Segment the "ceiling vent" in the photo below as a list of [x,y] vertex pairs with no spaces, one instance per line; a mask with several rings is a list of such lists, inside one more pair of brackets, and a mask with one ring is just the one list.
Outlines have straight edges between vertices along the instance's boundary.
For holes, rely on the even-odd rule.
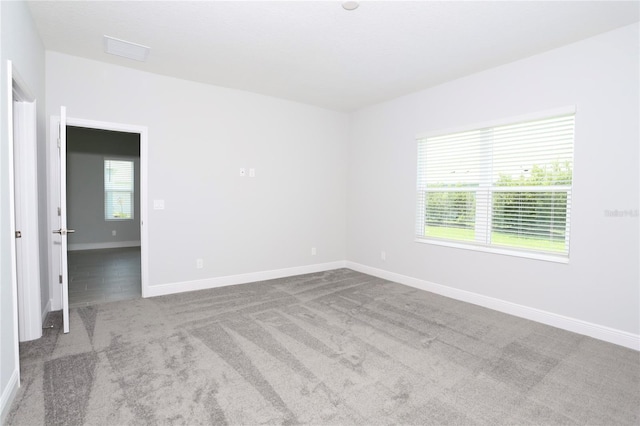
[[148,56],[150,49],[149,47],[129,42],[104,35],[104,48],[105,52],[111,54],[143,62],[145,62]]

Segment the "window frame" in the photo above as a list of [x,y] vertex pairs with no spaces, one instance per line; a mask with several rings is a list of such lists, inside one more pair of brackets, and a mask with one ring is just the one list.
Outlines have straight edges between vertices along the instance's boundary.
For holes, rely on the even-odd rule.
[[[575,169],[576,105],[571,105],[528,114],[508,117],[486,122],[475,123],[457,127],[424,132],[416,135],[414,141],[416,143],[417,163],[416,223],[414,228],[415,242],[419,243],[456,248],[503,255],[513,256],[565,264],[569,263],[570,247],[570,236],[565,240],[566,248],[566,253],[556,253],[539,250],[515,247],[498,246],[470,241],[457,240],[418,235],[418,230],[422,229],[424,234],[426,207],[426,197],[419,194],[425,191],[421,181],[420,170],[420,140],[462,132],[473,131],[523,122],[547,119],[555,116],[574,115],[574,140],[572,154],[572,176]],[[479,187],[443,188],[442,192],[450,191],[467,192],[477,194],[486,189],[483,183]],[[533,188],[534,191],[547,192],[551,190],[549,186],[531,187],[505,187],[509,188],[517,188],[521,191],[527,191]],[[486,219],[487,225],[485,231],[490,233],[492,212],[490,207]],[[489,192],[489,203],[493,194],[500,191],[499,187],[493,187]],[[573,180],[567,189],[568,194],[573,194]],[[568,209],[567,214],[567,233],[570,226],[570,214]],[[559,190],[555,187],[552,191]],[[570,206],[574,204],[572,199]],[[476,223],[478,218],[476,213]]]
[[[103,186],[103,215],[105,222],[118,222],[131,221],[135,220],[135,205],[136,171],[135,158],[126,156],[110,156],[108,157],[104,156],[102,166]],[[118,161],[122,162],[126,161],[131,163],[132,180],[131,185],[131,216],[126,218],[107,218],[107,192],[130,192],[128,191],[109,191],[107,188],[107,183],[105,179],[105,169],[108,161]]]

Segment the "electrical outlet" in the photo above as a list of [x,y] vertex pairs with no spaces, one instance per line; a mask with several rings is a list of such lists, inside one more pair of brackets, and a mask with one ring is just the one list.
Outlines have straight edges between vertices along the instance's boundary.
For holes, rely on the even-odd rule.
[[203,267],[203,259],[201,258],[197,258],[196,261],[196,268],[198,269],[202,269]]
[[317,252],[316,247],[312,247],[311,250],[311,255],[314,256],[318,253]]
[[381,251],[381,260],[385,261],[386,259],[386,251]]

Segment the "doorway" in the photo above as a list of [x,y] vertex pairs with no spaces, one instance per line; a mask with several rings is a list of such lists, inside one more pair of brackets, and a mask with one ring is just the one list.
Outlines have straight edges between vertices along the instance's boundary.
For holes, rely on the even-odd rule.
[[67,152],[66,171],[67,221],[76,231],[68,237],[68,265],[69,307],[72,308],[112,301],[141,298],[141,229],[138,217],[140,213],[140,134],[74,126],[67,126],[66,140]]
[[[72,229],[67,229],[67,186],[65,182],[67,174],[67,157],[66,142],[67,126],[104,131],[120,132],[138,135],[139,157],[139,209],[131,222],[136,224],[140,231],[139,247],[140,253],[140,293],[143,298],[148,294],[148,249],[147,212],[147,186],[148,128],[144,126],[90,120],[66,117],[66,107],[61,107],[60,116],[52,116],[50,123],[49,142],[47,149],[49,183],[48,194],[49,227],[55,231],[49,235],[49,278],[52,311],[62,309],[65,334],[70,331],[70,318],[73,326],[73,309],[69,312],[67,247],[69,242],[74,245]],[[95,250],[115,247],[108,246],[89,247]],[[101,189],[101,198],[105,192]],[[69,228],[75,225],[69,222]],[[88,247],[80,245],[80,249]]]

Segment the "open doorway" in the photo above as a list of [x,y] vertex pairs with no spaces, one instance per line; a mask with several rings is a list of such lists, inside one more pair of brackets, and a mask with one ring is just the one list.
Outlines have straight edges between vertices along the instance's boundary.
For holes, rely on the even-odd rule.
[[140,298],[141,294],[140,159],[140,134],[83,127],[67,126],[67,222],[76,230],[68,239],[69,308],[113,301]]
[[143,298],[149,296],[148,276],[147,186],[148,150],[148,130],[146,126],[81,119],[66,116],[66,106],[60,106],[60,116],[52,116],[50,121],[49,144],[47,144],[48,172],[48,226],[53,232],[48,234],[48,250],[51,304],[51,310],[62,310],[64,333],[69,333],[71,325],[68,292],[68,243],[70,234],[74,234],[73,224],[67,224],[67,148],[67,127],[71,126],[92,129],[139,134],[140,177],[139,182],[140,208],[138,212],[136,222],[141,228],[140,248],[141,256],[141,294]]

